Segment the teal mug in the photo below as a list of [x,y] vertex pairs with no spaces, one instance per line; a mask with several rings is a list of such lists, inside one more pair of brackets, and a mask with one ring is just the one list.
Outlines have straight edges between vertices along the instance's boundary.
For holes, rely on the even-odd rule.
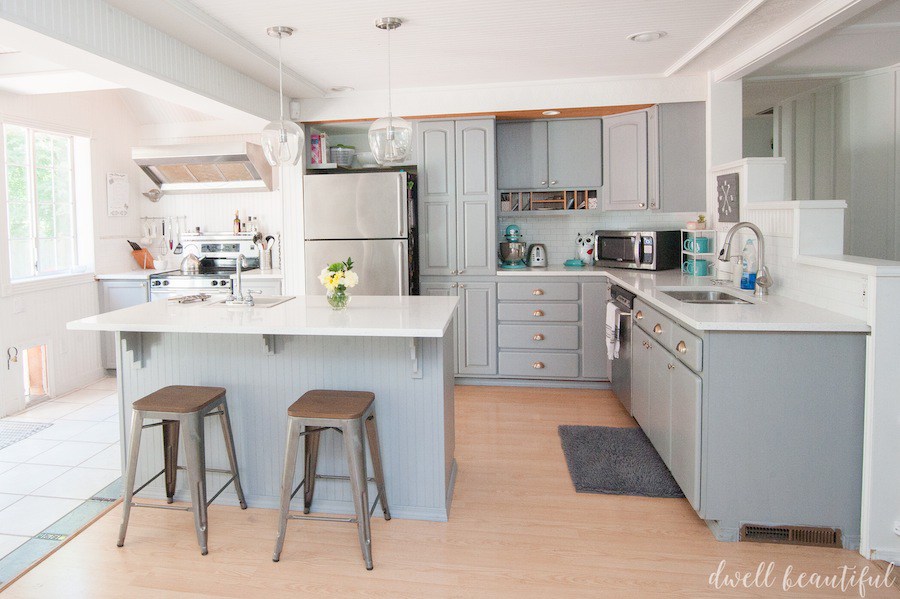
[[705,237],[688,237],[684,242],[683,249],[690,252],[699,253],[709,253],[709,238]]
[[682,265],[682,272],[689,275],[696,276],[707,276],[709,273],[709,266],[707,261],[703,260],[687,260]]

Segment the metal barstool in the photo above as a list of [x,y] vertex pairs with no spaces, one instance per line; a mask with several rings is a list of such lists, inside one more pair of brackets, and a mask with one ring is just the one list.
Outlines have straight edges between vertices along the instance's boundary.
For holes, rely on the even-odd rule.
[[[196,531],[202,555],[207,555],[207,508],[232,481],[242,510],[247,507],[240,482],[232,432],[226,400],[226,389],[217,387],[183,386],[170,386],[161,389],[133,403],[132,427],[123,503],[123,517],[117,545],[123,547],[132,506],[193,511]],[[162,426],[164,451],[164,469],[134,490],[134,486],[142,429]],[[133,496],[165,473],[166,493],[170,505],[174,500],[177,470],[186,470],[188,474],[191,499],[191,507],[140,503],[133,502]],[[231,470],[205,468],[204,417],[219,416]],[[206,472],[230,474],[231,478],[207,501]],[[179,433],[183,425],[186,431],[185,446],[186,468],[177,465]],[[161,422],[143,425],[144,419],[161,419]]]
[[[282,552],[288,519],[320,520],[356,523],[361,547],[367,570],[373,569],[371,546],[370,517],[379,501],[386,521],[391,518],[386,496],[374,409],[374,394],[369,392],[314,390],[306,393],[288,408],[289,424],[282,484],[279,528],[272,561],[278,562]],[[290,514],[290,501],[304,486],[304,514],[308,514],[312,503],[316,478],[349,480],[351,484],[356,516],[347,518]],[[320,433],[331,428],[342,434],[344,448],[349,467],[350,476],[320,475],[316,473]],[[305,461],[304,478],[292,492],[300,437],[305,438]],[[365,426],[375,478],[367,478],[364,450],[363,425]],[[367,484],[369,480],[376,483],[377,496],[370,509]]]

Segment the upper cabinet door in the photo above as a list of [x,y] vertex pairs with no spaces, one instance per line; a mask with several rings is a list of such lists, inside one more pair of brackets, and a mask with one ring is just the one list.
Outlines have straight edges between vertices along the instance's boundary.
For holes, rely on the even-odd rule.
[[602,190],[602,206],[604,210],[646,210],[648,202],[648,152],[647,113],[643,111],[603,117],[603,138],[605,145],[603,161],[604,184]]
[[529,190],[547,188],[549,184],[548,169],[548,129],[546,121],[529,121],[527,122],[502,122],[496,124],[498,188],[502,190]]
[[599,189],[603,182],[602,172],[603,168],[603,125],[601,119],[589,119],[548,121],[548,187],[554,189]]
[[[651,178],[656,172],[659,191],[657,196],[650,195],[650,209],[655,208],[654,201],[658,199],[658,209],[667,212],[704,212],[706,208],[706,146],[705,103],[701,102],[659,104],[656,108],[658,112],[657,126],[650,125],[650,131],[658,129],[658,165],[654,170],[651,159]],[[648,109],[652,117],[654,109]]]
[[456,126],[457,231],[457,257],[458,275],[492,275],[496,273],[497,264],[496,251],[496,215],[495,124],[492,118],[475,120],[457,121]]
[[420,275],[455,275],[457,268],[456,241],[457,237],[456,224],[456,170],[455,129],[453,121],[420,122],[418,140],[418,165],[420,240]]

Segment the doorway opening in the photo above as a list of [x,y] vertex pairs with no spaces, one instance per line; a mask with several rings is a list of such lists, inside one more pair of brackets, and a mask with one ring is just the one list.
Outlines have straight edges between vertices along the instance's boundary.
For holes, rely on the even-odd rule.
[[25,398],[26,406],[32,405],[36,402],[46,399],[48,395],[49,382],[48,379],[47,356],[47,349],[45,344],[28,348],[24,353],[23,367]]

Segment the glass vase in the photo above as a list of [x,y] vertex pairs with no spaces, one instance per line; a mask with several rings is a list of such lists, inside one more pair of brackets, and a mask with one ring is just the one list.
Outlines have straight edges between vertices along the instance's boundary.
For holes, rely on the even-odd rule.
[[334,311],[340,311],[347,308],[351,298],[345,289],[337,289],[326,294],[327,301]]

